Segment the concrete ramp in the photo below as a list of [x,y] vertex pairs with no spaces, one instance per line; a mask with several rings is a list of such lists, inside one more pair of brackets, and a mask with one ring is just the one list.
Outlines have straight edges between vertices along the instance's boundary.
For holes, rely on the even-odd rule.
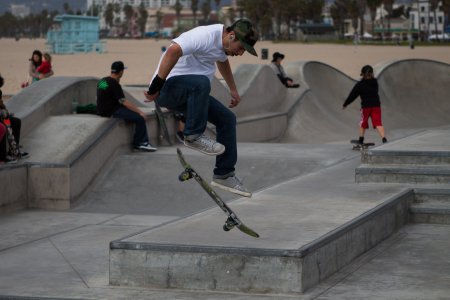
[[390,129],[409,128],[419,128],[443,126],[450,124],[450,65],[439,62],[427,60],[404,60],[392,62],[388,64],[379,66],[375,69],[380,87],[380,95],[383,107],[383,116],[386,128]]
[[[450,65],[444,63],[427,60],[413,59],[389,62],[375,67],[375,71],[379,84],[379,90],[383,112],[383,121],[388,137],[400,137],[414,129],[449,125],[450,102],[446,99],[450,99]],[[287,129],[280,141],[291,143],[302,143],[331,142],[347,140],[357,136],[359,124],[359,98],[347,109],[342,111],[342,105],[356,81],[337,70],[320,62],[308,62],[298,64],[298,74],[308,91],[292,109],[288,123]],[[373,131],[368,133],[370,138],[378,138]],[[290,65],[288,70],[295,70],[295,65]]]
[[325,64],[318,62],[307,62],[298,65],[298,72],[300,72],[302,83],[308,91],[292,109],[288,123],[287,129],[281,141],[288,143],[318,143],[347,140],[354,136],[358,125],[358,105],[354,105],[345,110],[342,110],[342,105],[348,93],[354,84],[354,80],[337,70]]

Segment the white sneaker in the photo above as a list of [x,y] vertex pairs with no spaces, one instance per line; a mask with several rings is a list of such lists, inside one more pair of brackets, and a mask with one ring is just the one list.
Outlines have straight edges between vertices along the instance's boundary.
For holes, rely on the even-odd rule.
[[217,178],[213,178],[211,185],[233,193],[238,194],[245,197],[251,197],[252,193],[245,188],[240,180],[234,175],[223,179]]
[[203,134],[199,136],[199,137],[192,141],[190,141],[185,138],[184,141],[184,145],[188,147],[199,151],[205,154],[210,155],[214,155],[214,156],[222,154],[225,150],[225,146],[221,144],[207,136]]
[[138,146],[134,146],[134,149],[138,151],[149,152],[153,152],[157,150],[157,148],[152,146],[150,143],[146,142]]

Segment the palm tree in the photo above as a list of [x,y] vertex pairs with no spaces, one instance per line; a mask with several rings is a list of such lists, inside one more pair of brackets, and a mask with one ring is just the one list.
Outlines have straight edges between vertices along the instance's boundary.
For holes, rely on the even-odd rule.
[[194,19],[193,23],[193,27],[196,27],[197,25],[197,18],[198,4],[198,0],[191,0],[191,9],[193,13]]
[[139,9],[139,16],[137,22],[141,33],[141,37],[144,37],[145,35],[147,19],[148,19],[148,12],[143,3],[141,2]]
[[211,13],[211,9],[210,0],[205,0],[202,5],[201,11],[202,10],[203,19],[205,23],[206,24],[209,19],[210,13]]
[[105,22],[108,26],[111,29],[114,23],[114,7],[112,3],[108,3],[104,12],[104,16]]
[[434,15],[434,18],[435,32],[437,40],[440,41],[438,33],[437,20],[437,15],[436,11],[438,7],[440,0],[429,0],[430,11],[431,10],[432,10]]
[[383,3],[384,7],[388,14],[387,13],[388,25],[388,29],[389,35],[391,32],[391,20],[390,20],[393,10],[393,5],[395,1],[396,0],[383,0]]
[[444,23],[443,25],[445,29],[446,27],[446,26],[448,23],[446,25],[445,20],[446,20],[450,19],[450,0],[442,0],[442,9],[444,13]]
[[130,34],[131,32],[131,22],[134,12],[133,8],[128,4],[127,4],[123,7],[123,11],[125,16],[125,29],[126,33]]
[[356,4],[359,18],[360,22],[360,36],[363,36],[364,34],[364,17],[366,10],[367,5],[366,0],[356,0]]
[[66,2],[64,2],[63,7],[64,12],[67,14],[69,13],[70,7],[68,3]]
[[156,13],[156,24],[157,26],[158,38],[161,34],[161,25],[163,17],[163,14],[160,7]]
[[368,7],[370,11],[371,21],[372,25],[371,23],[372,28],[371,29],[373,35],[375,31],[375,24],[376,14],[377,8],[381,6],[382,2],[382,0],[366,0],[367,4]]
[[174,9],[176,13],[177,23],[177,28],[179,31],[180,27],[180,23],[181,11],[183,8],[182,4],[177,0],[174,6],[173,5],[173,9]]
[[340,32],[341,39],[344,35],[344,31],[345,19],[350,18],[352,21],[352,26],[356,31],[358,20],[358,12],[356,4],[356,0],[336,0],[331,8],[330,12],[333,19],[333,22],[337,24]]

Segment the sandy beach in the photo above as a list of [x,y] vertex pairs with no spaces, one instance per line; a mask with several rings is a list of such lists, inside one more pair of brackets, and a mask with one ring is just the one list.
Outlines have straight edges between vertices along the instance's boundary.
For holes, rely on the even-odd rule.
[[[259,56],[262,48],[267,48],[269,52],[269,60],[264,60],[246,53],[241,57],[234,57],[229,60],[234,71],[240,64],[269,64],[273,53],[277,51],[285,54],[284,64],[296,61],[319,61],[330,65],[354,78],[358,78],[360,69],[365,63],[374,65],[388,61],[398,59],[419,58],[435,60],[450,64],[450,46],[416,46],[413,50],[405,46],[340,45],[326,44],[273,43],[268,41],[259,41],[255,47]],[[71,55],[53,55],[53,68],[56,76],[87,76],[102,77],[108,75],[111,63],[116,60],[122,60],[128,68],[121,82],[123,84],[147,84],[152,76],[162,53],[161,48],[169,46],[170,40],[161,40],[157,41],[153,40],[106,40],[106,54],[91,53]],[[44,39],[22,39],[18,41],[2,38],[0,42],[1,55],[0,60],[0,73],[5,79],[5,84],[2,90],[5,95],[12,95],[18,93],[21,89],[20,84],[28,79],[28,71],[29,59],[33,50],[38,49],[44,52],[48,49]]]

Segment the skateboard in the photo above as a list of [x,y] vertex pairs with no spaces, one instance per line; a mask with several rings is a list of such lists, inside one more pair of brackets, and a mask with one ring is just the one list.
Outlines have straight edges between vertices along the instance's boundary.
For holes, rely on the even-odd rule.
[[188,180],[194,178],[199,184],[207,193],[211,198],[223,211],[228,217],[225,222],[223,226],[223,231],[229,231],[235,227],[244,233],[253,237],[258,238],[260,235],[242,223],[233,210],[231,210],[228,206],[210,186],[192,167],[189,163],[187,163],[180,149],[177,147],[177,154],[180,162],[184,169],[184,171],[179,175],[178,179],[183,182]]
[[370,146],[374,146],[375,144],[372,142],[367,143],[363,143],[362,146],[359,142],[359,140],[351,140],[350,143],[353,144],[353,150],[365,150],[369,148]]
[[[171,140],[168,131],[165,121],[163,113],[160,106],[155,102],[155,110],[160,127],[160,136],[159,134],[160,139],[164,139],[164,137],[170,146],[172,146],[173,145]],[[162,133],[161,131],[162,129]]]
[[1,110],[0,112],[1,116],[0,119],[2,119],[3,123],[6,127],[6,134],[9,147],[9,151],[12,157],[16,159],[20,159],[21,157],[21,153],[19,148],[16,142],[14,137],[13,132],[11,125],[11,120],[10,120],[8,112],[5,110]]

